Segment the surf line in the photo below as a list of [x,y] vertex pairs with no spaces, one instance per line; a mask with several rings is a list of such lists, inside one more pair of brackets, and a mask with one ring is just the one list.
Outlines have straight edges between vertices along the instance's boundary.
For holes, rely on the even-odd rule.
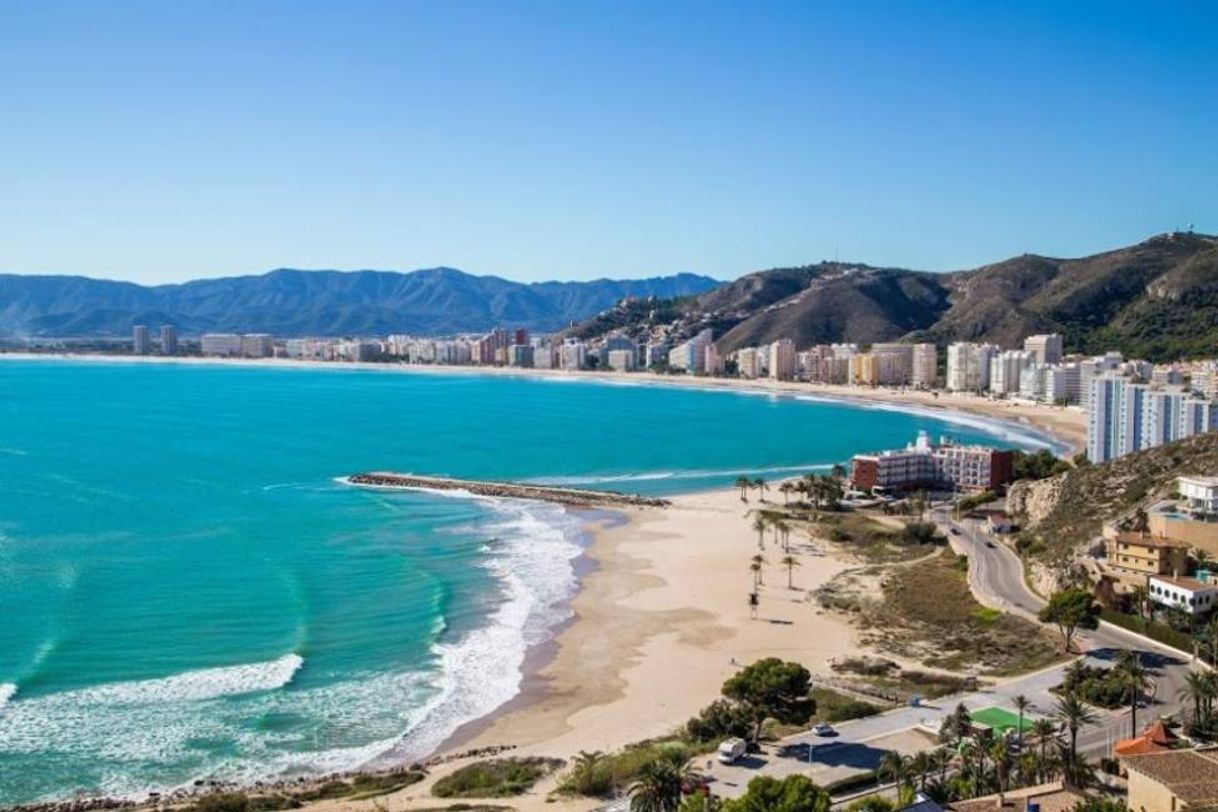
[[351,475],[345,480],[350,484],[363,487],[463,491],[480,496],[521,499],[550,502],[577,507],[601,508],[622,507],[668,507],[671,503],[666,499],[609,491],[486,480],[472,480],[379,471]]

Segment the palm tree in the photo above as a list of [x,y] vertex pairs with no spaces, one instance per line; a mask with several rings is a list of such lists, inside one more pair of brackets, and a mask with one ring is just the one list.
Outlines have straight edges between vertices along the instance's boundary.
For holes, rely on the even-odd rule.
[[597,773],[605,763],[606,754],[602,751],[581,751],[572,759],[572,770],[571,774],[574,781],[584,791],[604,791],[605,787],[596,787]]
[[683,786],[687,778],[691,777],[694,772],[688,760],[674,755],[666,755],[644,763],[638,771],[636,780],[629,789],[631,812],[676,812],[681,803]]
[[788,569],[788,588],[793,590],[793,570],[800,566],[800,562],[794,557],[788,554],[781,559],[781,563]]
[[1016,696],[1012,699],[1012,703],[1018,711],[1018,728],[1017,737],[1018,749],[1021,755],[1023,751],[1024,729],[1024,718],[1026,710],[1030,707],[1031,703],[1029,699],[1021,694]]
[[784,506],[789,504],[789,495],[795,490],[795,486],[790,481],[784,481],[778,486],[778,490],[782,493]]
[[1131,737],[1138,736],[1137,715],[1138,702],[1143,692],[1149,689],[1151,683],[1148,670],[1143,664],[1138,653],[1126,648],[1119,653],[1116,667],[1121,684],[1129,694],[1130,700],[1131,728]]
[[820,505],[820,489],[818,488],[819,478],[816,474],[805,474],[802,479],[804,489],[815,508],[819,509]]
[[876,775],[882,779],[886,776],[891,778],[893,782],[899,786],[903,786],[910,783],[909,779],[911,774],[909,758],[895,751],[886,751],[880,761]]
[[761,585],[761,579],[762,565],[758,562],[754,560],[749,566],[749,570],[753,575],[754,591]]
[[840,481],[846,478],[847,474],[847,470],[845,466],[840,463],[837,463],[832,466],[831,472],[831,476],[835,479]]
[[1041,718],[1033,721],[1032,732],[1038,743],[1039,754],[1042,761],[1046,758],[1048,746],[1050,742],[1056,740],[1057,734],[1057,729],[1052,720],[1045,718]]
[[933,753],[929,751],[919,751],[910,759],[909,766],[911,772],[918,782],[918,787],[920,791],[925,791],[928,774],[936,768],[936,761]]
[[1204,630],[1206,639],[1209,649],[1211,665],[1218,665],[1218,613],[1214,613]]
[[755,554],[751,560],[752,564],[758,565],[757,585],[763,585],[764,583],[761,573],[761,569],[767,562],[765,558],[760,554]]
[[1074,772],[1077,765],[1077,739],[1079,730],[1086,725],[1094,724],[1098,718],[1090,706],[1080,698],[1075,691],[1070,691],[1058,699],[1055,710],[1055,715],[1066,727],[1069,733],[1069,741],[1068,750],[1069,758],[1066,765],[1068,778],[1074,781],[1079,777]]
[[781,534],[783,550],[789,552],[789,539],[790,527],[787,522],[781,519],[774,521],[774,527],[776,534]]
[[759,500],[762,502],[766,502],[764,492],[769,490],[769,486],[764,478],[758,477],[753,479],[752,483],[752,487],[758,491],[759,495]]
[[1184,701],[1192,701],[1194,714],[1194,725],[1207,726],[1210,720],[1215,694],[1215,688],[1214,681],[1210,674],[1197,671],[1189,671],[1185,678],[1185,685],[1178,691],[1178,698]]
[[747,491],[752,484],[751,480],[747,476],[743,476],[736,477],[735,484],[736,487],[740,488],[741,494],[741,501],[748,502]]
[[994,740],[989,747],[988,754],[994,766],[996,779],[999,791],[1004,792],[1010,790],[1011,752],[1006,738],[1001,737]]
[[752,526],[753,530],[758,533],[758,545],[759,549],[764,549],[764,535],[768,523],[764,515],[759,513],[754,519]]

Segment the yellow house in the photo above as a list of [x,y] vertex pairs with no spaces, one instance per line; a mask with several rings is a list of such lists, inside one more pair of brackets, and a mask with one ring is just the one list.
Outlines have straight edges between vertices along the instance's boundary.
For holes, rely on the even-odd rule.
[[1142,532],[1119,532],[1107,541],[1108,567],[1127,573],[1143,575],[1170,575],[1188,572],[1188,544],[1165,537]]
[[1218,751],[1174,750],[1166,752],[1130,756],[1119,759],[1128,774],[1128,788],[1127,807],[1132,812],[1197,812],[1218,808]]

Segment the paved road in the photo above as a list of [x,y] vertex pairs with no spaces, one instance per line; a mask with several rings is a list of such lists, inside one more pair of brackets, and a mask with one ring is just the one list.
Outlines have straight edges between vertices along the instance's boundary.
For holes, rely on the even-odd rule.
[[[818,737],[808,732],[793,735],[729,767],[713,762],[706,766],[717,794],[733,798],[743,793],[749,780],[760,773],[777,777],[804,772],[823,785],[855,772],[874,769],[886,748],[910,753],[927,748],[911,730],[937,731],[946,715],[960,702],[973,710],[994,706],[1012,709],[1012,699],[1020,694],[1032,701],[1029,714],[1051,716],[1056,699],[1050,690],[1062,682],[1065,664],[995,684],[982,690],[941,699],[928,706],[897,709],[875,717],[843,723],[832,738]],[[931,515],[958,551],[970,556],[969,584],[980,603],[1034,619],[1044,602],[1026,587],[1021,559],[1001,541],[990,536],[978,521],[955,522],[946,510],[937,510]],[[1134,648],[1154,674],[1155,696],[1139,710],[1139,728],[1155,717],[1179,712],[1177,693],[1192,665],[1184,655],[1105,623],[1097,631],[1080,633],[1078,639],[1089,665],[1111,666],[1119,649]],[[1080,731],[1079,750],[1093,757],[1109,755],[1116,740],[1130,736],[1129,710],[1099,712],[1099,722]]]
[[[949,538],[954,549],[969,556],[969,583],[976,598],[984,604],[1034,619],[1045,602],[1029,590],[1024,580],[1022,562],[1010,547],[987,532],[983,523],[975,520],[954,521],[947,509],[936,509],[931,516]],[[1139,711],[1139,728],[1155,716],[1179,713],[1181,705],[1177,697],[1189,670],[1195,667],[1187,656],[1170,648],[1142,638],[1114,625],[1103,622],[1098,630],[1079,632],[1078,645],[1089,653],[1092,664],[1110,664],[1118,650],[1128,648],[1137,651],[1147,666],[1153,671],[1154,693],[1150,706]],[[1092,754],[1107,754],[1114,740],[1128,736],[1130,732],[1128,712],[1118,714],[1106,724],[1085,731],[1080,740]]]

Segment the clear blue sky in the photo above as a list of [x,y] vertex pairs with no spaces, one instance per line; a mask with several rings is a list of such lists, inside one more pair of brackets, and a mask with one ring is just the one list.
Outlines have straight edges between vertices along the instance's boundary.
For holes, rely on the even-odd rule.
[[1218,4],[1035,2],[555,2],[258,2],[0,0],[0,271],[74,273],[147,282],[261,272],[274,267],[409,269],[443,264],[522,280],[699,272],[727,279],[751,270],[833,257],[938,270],[968,267],[1027,251],[1056,255],[1087,254],[1195,222],[1198,231],[1218,232]]

